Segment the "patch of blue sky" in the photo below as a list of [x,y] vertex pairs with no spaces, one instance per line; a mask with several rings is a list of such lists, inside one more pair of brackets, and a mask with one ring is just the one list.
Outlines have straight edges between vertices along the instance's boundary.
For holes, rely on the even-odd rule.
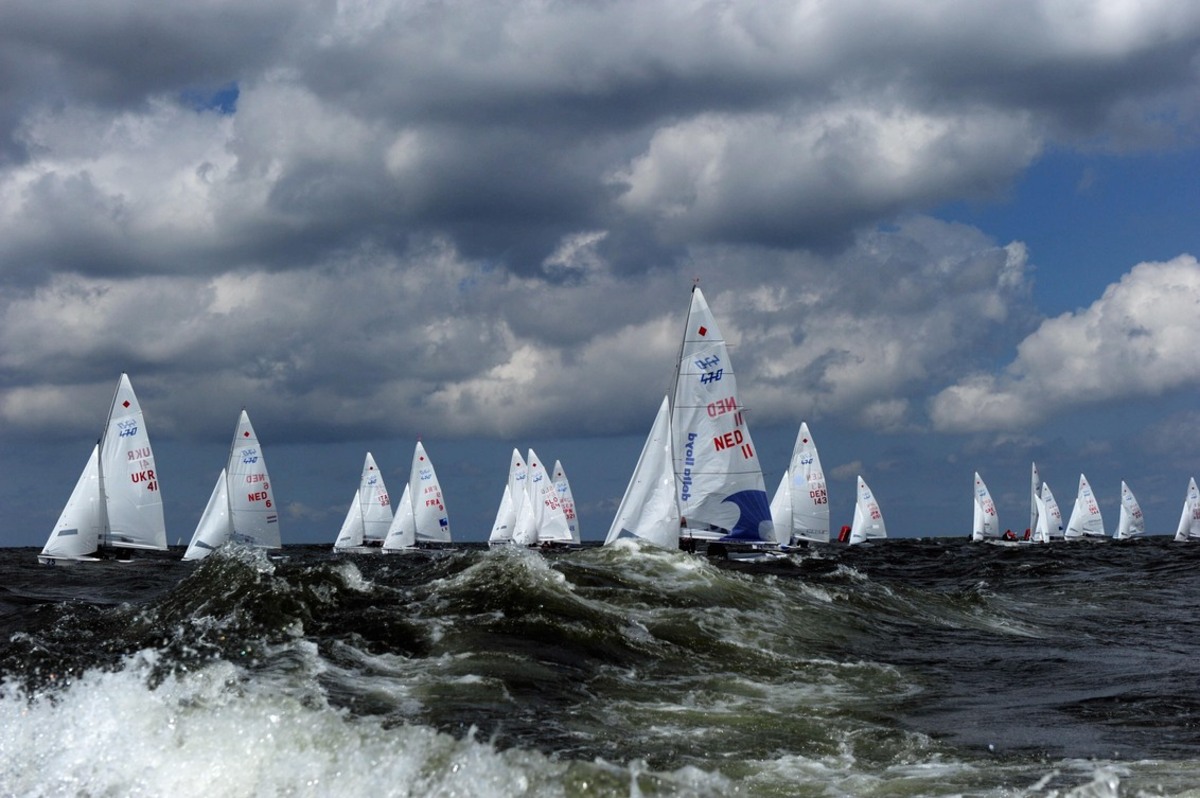
[[958,201],[933,209],[932,216],[973,225],[1003,244],[1016,239],[1026,243],[1035,278],[1034,301],[1040,312],[1050,316],[1088,306],[1135,265],[1145,261],[1165,261],[1184,253],[1200,255],[1200,225],[1196,224],[1195,209],[1200,206],[1200,183],[1194,178],[1200,171],[1200,150],[1191,149],[1137,155],[1051,151],[1033,164],[1005,197],[992,203]]
[[198,112],[215,111],[223,115],[231,115],[235,113],[239,92],[238,84],[235,80],[214,90],[208,89],[186,89],[180,93],[180,99],[183,104]]

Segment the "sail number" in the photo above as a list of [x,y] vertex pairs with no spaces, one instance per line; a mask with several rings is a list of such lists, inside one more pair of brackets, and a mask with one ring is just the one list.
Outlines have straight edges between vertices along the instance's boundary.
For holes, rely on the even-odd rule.
[[827,495],[827,491],[824,487],[808,491],[813,504],[819,505],[828,503]]

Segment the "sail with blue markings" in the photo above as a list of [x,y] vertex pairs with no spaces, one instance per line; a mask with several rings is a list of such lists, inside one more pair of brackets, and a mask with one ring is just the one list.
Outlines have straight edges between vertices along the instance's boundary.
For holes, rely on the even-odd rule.
[[672,403],[671,426],[677,502],[684,527],[682,534],[694,538],[768,544],[776,543],[768,499],[759,459],[749,430],[727,346],[701,289],[694,285],[679,358]]

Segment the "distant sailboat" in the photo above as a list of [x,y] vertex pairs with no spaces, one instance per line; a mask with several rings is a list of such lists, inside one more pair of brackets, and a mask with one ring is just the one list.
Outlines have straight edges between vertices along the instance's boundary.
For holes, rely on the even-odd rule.
[[111,403],[105,428],[38,558],[41,564],[52,565],[74,561],[96,561],[102,549],[134,549],[167,550],[162,500],[155,463],[141,408],[127,375],[122,372]]
[[1200,491],[1193,477],[1189,481],[1182,512],[1174,540],[1179,541],[1188,541],[1200,539]]
[[770,509],[775,532],[781,544],[793,545],[803,541],[829,543],[830,520],[827,489],[825,479],[816,447],[806,422],[801,422],[791,459],[771,502]]
[[561,545],[574,543],[568,520],[557,489],[537,454],[530,448],[527,455],[526,497],[518,513],[514,542],[525,545]]
[[853,545],[876,539],[883,539],[887,537],[886,528],[882,514],[872,492],[863,478],[858,475],[857,480],[857,495],[853,522],[850,530],[848,544]]
[[1144,518],[1138,502],[1130,488],[1122,480],[1121,485],[1121,503],[1118,527],[1114,535],[1114,539],[1123,540],[1143,535],[1145,531]]
[[1061,510],[1048,483],[1043,482],[1038,491],[1037,496],[1039,515],[1035,537],[1036,542],[1047,543],[1057,540],[1064,540],[1065,532],[1063,527]]
[[382,553],[388,554],[414,550],[416,546],[416,521],[412,505],[410,484],[406,482],[399,502],[381,548]]
[[449,544],[452,540],[449,521],[442,490],[434,468],[422,443],[418,441],[415,447],[408,481],[382,547],[383,553],[393,553],[411,549],[422,544],[429,545]]
[[680,537],[680,515],[676,495],[675,474],[672,461],[669,399],[664,397],[605,540],[605,546],[623,538],[637,538],[664,548],[678,549]]
[[393,518],[393,514],[385,482],[372,455],[369,451],[365,457],[359,484],[333,548],[335,552],[348,553],[379,552]]
[[202,559],[225,542],[232,540],[267,549],[281,549],[278,515],[264,455],[247,413],[243,408],[240,414],[231,445],[226,467],[221,471],[183,559],[189,561]]
[[673,392],[671,429],[679,511],[685,525],[682,536],[720,542],[728,552],[730,544],[752,548],[777,544],[761,469],[738,394],[735,376],[725,342],[700,288],[694,285],[680,352]]
[[573,543],[577,544],[581,542],[579,522],[576,511],[576,507],[571,486],[561,462],[555,460],[552,479],[558,493],[559,499],[566,517],[571,537]]
[[974,507],[971,537],[972,541],[980,541],[998,539],[1000,535],[998,524],[998,516],[994,502],[986,485],[981,478],[978,472],[974,472]]
[[1101,538],[1105,537],[1103,522],[1100,511],[1093,492],[1085,476],[1081,474],[1075,503],[1066,528],[1065,535],[1066,540],[1078,540],[1086,537]]

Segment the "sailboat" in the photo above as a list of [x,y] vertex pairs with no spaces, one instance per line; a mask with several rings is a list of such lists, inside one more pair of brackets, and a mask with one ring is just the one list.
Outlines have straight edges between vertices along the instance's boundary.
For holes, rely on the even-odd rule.
[[99,560],[102,550],[127,549],[167,550],[162,501],[154,458],[141,408],[127,374],[122,372],[111,403],[105,427],[37,560],[44,565]]
[[220,473],[183,559],[189,561],[202,559],[225,542],[232,540],[267,549],[281,549],[278,515],[264,455],[247,413],[243,408],[236,426],[226,466]]
[[709,554],[726,554],[732,551],[773,547],[777,544],[760,464],[737,392],[736,380],[725,342],[701,290],[695,284],[683,336],[673,392],[671,427],[678,505],[684,527],[680,537],[717,542],[709,545]]
[[381,553],[390,554],[414,550],[416,546],[416,521],[412,505],[410,484],[406,482],[387,533],[381,547]]
[[518,509],[525,496],[525,481],[527,477],[527,467],[518,450],[514,448],[511,455],[508,477],[491,533],[488,540],[489,546],[507,545],[513,543],[513,535],[516,525]]
[[1000,535],[998,524],[998,516],[994,502],[988,489],[978,472],[974,472],[974,505],[971,540],[976,542],[980,541],[998,539]]
[[829,509],[826,483],[816,447],[806,422],[801,422],[790,462],[771,501],[770,510],[775,532],[781,544],[794,545],[810,542],[828,543],[829,539]]
[[369,451],[365,457],[359,484],[333,547],[334,552],[347,553],[366,553],[379,551],[394,518],[385,482],[372,455]]
[[517,544],[529,546],[538,545],[567,545],[575,542],[572,538],[569,523],[557,489],[537,454],[531,448],[526,456],[527,478],[525,484],[526,493],[518,510],[513,540]]
[[661,404],[604,543],[610,545],[622,538],[637,538],[663,548],[678,549],[680,541],[680,514],[677,500],[670,425],[671,413],[669,399],[665,395]]
[[569,480],[560,461],[556,460],[554,464],[553,475],[553,483],[558,493],[559,499],[566,517],[573,544],[581,543],[580,531],[575,502]]
[[857,493],[855,509],[853,520],[849,535],[848,544],[853,545],[875,539],[883,539],[887,537],[886,528],[882,514],[872,492],[863,478],[858,475],[857,480]]
[[1195,478],[1190,478],[1181,516],[1174,540],[1179,541],[1187,541],[1200,539],[1200,495]]
[[1121,503],[1118,527],[1114,535],[1115,540],[1124,540],[1143,535],[1145,531],[1145,525],[1143,515],[1138,502],[1133,493],[1126,483],[1121,481]]
[[1038,515],[1037,525],[1034,532],[1034,542],[1045,543],[1064,539],[1061,510],[1048,483],[1043,482],[1036,493],[1035,500],[1037,505]]
[[422,443],[418,440],[415,447],[408,481],[382,546],[383,553],[392,553],[409,550],[420,545],[443,545],[451,543],[451,532],[442,490],[434,468]]
[[1101,538],[1105,537],[1102,517],[1093,492],[1085,476],[1081,473],[1076,499],[1064,535],[1067,540],[1077,540],[1085,538]]

